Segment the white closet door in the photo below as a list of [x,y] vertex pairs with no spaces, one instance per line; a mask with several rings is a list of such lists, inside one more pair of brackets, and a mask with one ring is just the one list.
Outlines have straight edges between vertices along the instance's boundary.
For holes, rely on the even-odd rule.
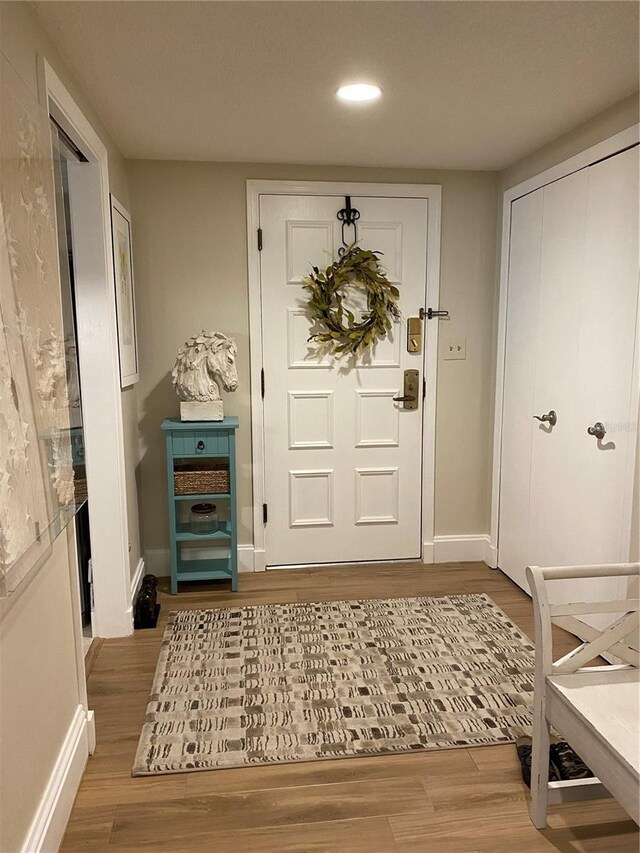
[[[579,316],[584,270],[588,183],[588,170],[583,170],[543,188],[543,215],[538,304],[538,322],[533,411],[529,415],[533,423],[531,494],[527,561],[541,566],[578,564],[577,542],[580,536],[581,520],[576,504],[582,476],[579,433],[580,425],[577,407],[578,394]],[[534,420],[535,415],[542,416],[552,410],[557,413],[557,423],[553,426]]]
[[[582,464],[580,497],[581,562],[625,561],[629,560],[633,479],[637,436],[637,377],[633,376],[635,335],[639,297],[638,276],[638,149],[634,148],[588,168],[588,209],[585,244],[585,262],[578,306],[580,339],[579,344],[577,390],[578,427],[576,442]],[[587,434],[587,427],[601,421],[608,432],[601,441]]]
[[[636,148],[566,177],[512,203],[512,211],[504,399],[499,541],[499,566],[526,590],[524,571],[527,564],[551,565],[624,561],[629,558],[632,486],[636,445],[637,378],[633,371],[638,303],[638,168]],[[602,441],[586,432],[598,420],[608,430]],[[617,593],[598,584],[592,584],[586,598]],[[558,422],[552,427],[533,419],[555,410]]]
[[509,262],[509,309],[507,318],[501,474],[499,541],[500,549],[500,568],[522,587],[526,585],[525,570],[530,554],[529,542],[530,488],[532,456],[533,419],[536,357],[539,318],[538,314],[543,192],[541,190],[518,199],[512,203],[511,220],[511,240]]

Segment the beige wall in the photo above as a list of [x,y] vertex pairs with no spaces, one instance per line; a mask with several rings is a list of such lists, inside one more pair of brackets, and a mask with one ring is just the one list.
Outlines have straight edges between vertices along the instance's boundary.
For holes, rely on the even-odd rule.
[[[47,59],[108,149],[110,189],[125,207],[129,208],[129,195],[124,160],[93,108],[66,68],[46,34],[39,24],[31,4],[18,2],[2,2],[0,6],[0,34],[2,51],[37,98],[38,94],[38,55]],[[141,554],[140,546],[138,508],[135,476],[138,464],[137,399],[137,387],[133,386],[123,391],[122,398],[127,484],[127,501],[130,544],[130,569],[134,572]]]
[[54,542],[52,553],[27,587],[14,598],[0,601],[0,852],[16,853],[21,847],[74,714],[80,702],[77,680],[70,586],[70,572],[75,571],[74,546],[63,532]]
[[491,336],[495,279],[494,260],[497,182],[495,173],[145,161],[128,161],[127,166],[132,205],[142,378],[138,389],[142,440],[141,481],[141,509],[144,549],[167,548],[167,524],[164,452],[160,429],[161,419],[178,413],[178,404],[169,379],[178,346],[203,327],[220,330],[238,339],[240,390],[225,399],[226,412],[240,415],[239,450],[239,542],[252,543],[247,264],[245,183],[247,179],[282,179],[426,183],[443,185],[441,304],[452,312],[446,331],[467,336],[467,361],[440,361],[438,389],[436,495],[436,530],[438,534],[483,533],[488,530],[491,352]]
[[[51,553],[30,584],[11,599],[0,602],[0,850],[4,853],[18,851],[30,824],[80,699],[76,671],[71,583],[75,583],[76,561],[74,544],[63,534],[56,539]],[[82,93],[71,78],[38,23],[29,3],[0,3],[0,48],[36,98],[38,93],[37,56],[46,56],[108,148],[111,188],[125,205],[129,202],[124,162]],[[135,388],[122,394],[127,459],[129,515],[132,566],[136,566],[140,553],[135,482],[137,462],[137,403]]]
[[500,184],[502,189],[507,189],[563,161],[637,123],[639,119],[639,97],[637,93],[621,101],[543,147],[533,152],[500,173]]

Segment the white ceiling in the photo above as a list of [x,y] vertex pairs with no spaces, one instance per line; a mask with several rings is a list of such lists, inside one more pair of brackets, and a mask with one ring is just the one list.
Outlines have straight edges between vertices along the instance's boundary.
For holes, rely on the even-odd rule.
[[[132,158],[482,169],[501,169],[638,89],[638,4],[634,2],[489,2],[400,2],[330,1],[258,2],[36,2],[38,16],[124,154]],[[349,106],[336,101],[335,90],[342,83],[363,80],[383,86],[383,98],[375,104]]]

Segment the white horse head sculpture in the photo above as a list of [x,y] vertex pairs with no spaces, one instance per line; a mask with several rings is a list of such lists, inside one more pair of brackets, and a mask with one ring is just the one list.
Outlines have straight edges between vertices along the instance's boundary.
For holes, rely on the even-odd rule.
[[200,334],[191,338],[179,349],[175,366],[172,372],[173,385],[180,399],[184,401],[193,401],[206,402],[220,399],[220,382],[225,391],[234,392],[238,386],[238,380],[235,362],[237,354],[237,347],[234,340],[218,332],[207,332],[203,330]]

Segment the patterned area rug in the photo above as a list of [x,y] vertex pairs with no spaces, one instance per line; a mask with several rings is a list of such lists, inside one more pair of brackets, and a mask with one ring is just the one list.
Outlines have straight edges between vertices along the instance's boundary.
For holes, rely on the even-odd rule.
[[173,612],[169,616],[132,775],[149,775],[282,762],[302,761],[508,742],[529,731],[533,684],[533,645],[487,595],[459,595],[447,597],[292,604]]

